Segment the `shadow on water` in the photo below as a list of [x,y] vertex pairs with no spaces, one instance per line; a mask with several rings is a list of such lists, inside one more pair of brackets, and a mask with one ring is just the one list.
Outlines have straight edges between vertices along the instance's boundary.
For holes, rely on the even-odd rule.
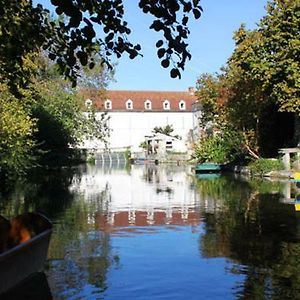
[[1,295],[0,298],[2,300],[49,300],[53,299],[47,279],[45,273],[36,273],[25,280],[20,284],[6,293]]
[[0,188],[0,209],[2,214],[8,218],[10,218],[26,211],[35,211],[39,210],[47,213],[47,214],[51,219],[56,217],[56,215],[61,213],[69,206],[75,196],[70,192],[69,188],[75,176],[80,176],[80,169],[76,168],[63,168],[65,169],[49,170],[37,170],[27,175],[27,177],[13,183],[13,185],[9,184],[3,185]]

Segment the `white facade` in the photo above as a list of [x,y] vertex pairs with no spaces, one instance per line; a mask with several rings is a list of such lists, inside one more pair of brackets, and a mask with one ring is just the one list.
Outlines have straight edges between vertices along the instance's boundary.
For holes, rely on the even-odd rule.
[[[108,140],[108,148],[112,151],[128,147],[130,148],[132,152],[138,152],[143,150],[139,146],[145,140],[145,136],[154,134],[152,131],[155,126],[162,127],[168,125],[172,126],[174,130],[172,134],[174,135],[178,135],[182,138],[181,149],[176,149],[177,151],[186,152],[187,150],[188,136],[189,132],[193,127],[193,119],[192,112],[109,112],[108,114],[109,118],[108,125],[110,129],[110,136]],[[104,145],[102,142],[93,140],[94,141],[85,141],[83,148],[103,149]],[[98,119],[100,119],[101,113],[96,113]]]
[[[144,150],[139,146],[145,141],[145,136],[151,136],[155,127],[164,127],[168,125],[173,128],[172,135],[181,137],[180,148],[175,151],[187,152],[190,132],[193,130],[193,122],[192,103],[194,103],[196,98],[190,92],[136,91],[109,91],[101,98],[94,96],[88,91],[84,96],[86,100],[86,106],[90,108],[91,102],[96,111],[96,115],[97,119],[101,120],[101,113],[106,112],[109,119],[107,124],[110,131],[107,147],[112,151],[121,151],[128,147],[133,152],[140,152]],[[84,143],[83,148],[101,150],[105,148],[104,142],[93,140],[89,140]]]
[[[182,141],[187,142],[189,130],[192,129],[192,113],[186,112],[182,113],[174,112],[134,112],[130,113],[118,112],[112,112],[108,114],[110,116],[109,127],[112,129],[109,141],[109,148],[130,147],[134,153],[135,152],[141,151],[140,144],[145,140],[145,136],[153,134],[152,130],[154,127],[159,126],[165,127],[167,125],[172,125],[174,130],[173,133],[182,137]],[[182,151],[186,151],[186,149],[182,149]]]

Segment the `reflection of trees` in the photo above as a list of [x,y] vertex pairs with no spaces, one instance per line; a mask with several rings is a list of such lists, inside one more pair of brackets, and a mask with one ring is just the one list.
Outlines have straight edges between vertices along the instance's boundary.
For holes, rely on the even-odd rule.
[[206,210],[205,219],[206,232],[200,240],[200,246],[203,257],[227,257],[245,267],[234,267],[231,272],[246,275],[242,286],[237,287],[237,297],[244,299],[264,299],[272,295],[281,295],[278,299],[287,299],[283,295],[291,295],[291,299],[295,299],[296,292],[292,292],[293,289],[300,291],[300,273],[296,266],[300,259],[300,245],[293,242],[299,241],[297,226],[298,221],[294,211],[295,207],[280,203],[280,188],[273,183],[269,184],[257,182],[259,181],[249,183],[233,180],[227,177],[222,177],[211,180],[198,180],[197,186],[202,198],[214,202],[214,209]]
[[103,292],[106,288],[106,280],[109,267],[118,262],[118,256],[111,254],[110,236],[106,233],[99,231],[96,221],[95,215],[99,213],[104,214],[107,212],[107,204],[110,200],[110,195],[108,185],[104,190],[100,191],[88,200],[81,194],[77,194],[74,199],[71,206],[56,220],[55,233],[52,237],[49,252],[50,263],[51,267],[47,273],[54,296],[65,294],[66,298],[76,296],[80,293],[84,293],[87,298],[92,297],[92,294]]
[[71,168],[64,168],[66,169],[53,170],[49,171],[45,170],[38,170],[34,173],[28,175],[26,180],[18,181],[14,185],[7,188],[2,187],[0,195],[0,209],[2,214],[8,217],[12,217],[25,211],[29,211],[40,210],[45,212],[49,217],[54,218],[57,214],[62,212],[69,206],[73,199],[74,195],[68,190],[77,169]]
[[19,182],[11,189],[2,190],[0,196],[1,213],[8,218],[23,212],[40,209],[50,217],[54,224],[52,236],[48,255],[50,268],[46,272],[54,298],[65,298],[76,295],[80,292],[89,293],[102,292],[106,287],[106,275],[109,267],[118,262],[118,256],[111,254],[110,238],[108,234],[99,231],[95,219],[95,212],[106,213],[111,198],[108,185],[102,190],[87,199],[76,188],[71,191],[70,185],[80,186],[81,180],[81,175],[78,168],[55,170],[33,174],[25,181]]

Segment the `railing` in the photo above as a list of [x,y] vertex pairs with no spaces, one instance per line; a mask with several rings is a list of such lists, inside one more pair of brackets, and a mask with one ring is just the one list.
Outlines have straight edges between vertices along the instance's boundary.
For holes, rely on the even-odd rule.
[[283,158],[282,158],[284,166],[286,171],[290,171],[291,167],[290,162],[291,157],[289,156],[292,154],[296,154],[298,167],[299,167],[300,160],[300,148],[282,148],[280,149],[279,150],[279,154],[283,154]]

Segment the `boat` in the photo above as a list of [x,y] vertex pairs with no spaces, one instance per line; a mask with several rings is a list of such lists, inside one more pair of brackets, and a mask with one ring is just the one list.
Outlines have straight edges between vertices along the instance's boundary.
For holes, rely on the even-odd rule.
[[212,173],[221,172],[223,167],[223,165],[222,164],[214,163],[198,163],[194,168],[195,173]]
[[42,214],[38,213],[26,213],[32,217],[37,224],[34,224],[35,228],[40,228],[33,237],[13,247],[8,249],[0,254],[0,295],[8,291],[19,284],[33,274],[43,270],[45,261],[47,257],[48,248],[52,231],[52,224],[48,218]]

